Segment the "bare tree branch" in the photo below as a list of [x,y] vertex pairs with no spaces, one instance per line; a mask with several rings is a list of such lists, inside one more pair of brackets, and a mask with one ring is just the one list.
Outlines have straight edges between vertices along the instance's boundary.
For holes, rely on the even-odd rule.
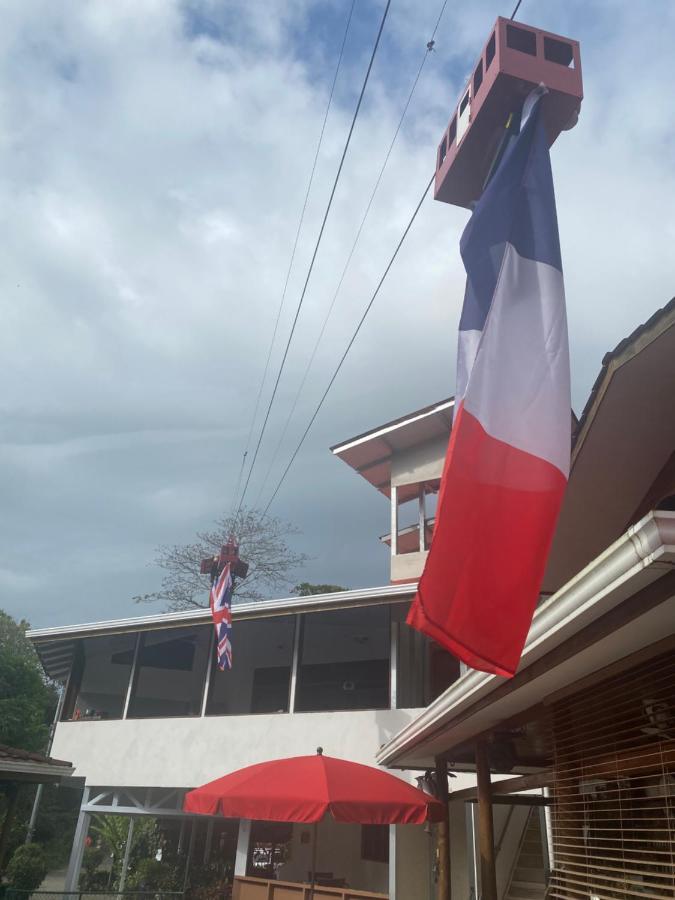
[[295,570],[303,566],[308,558],[305,554],[292,551],[288,543],[289,537],[300,533],[296,527],[276,517],[266,515],[255,509],[242,508],[236,516],[226,515],[216,521],[213,530],[197,533],[195,542],[187,545],[159,546],[156,552],[155,563],[166,572],[159,591],[132,598],[137,602],[151,602],[164,601],[169,611],[208,607],[209,578],[198,573],[202,559],[216,554],[231,534],[238,538],[241,558],[250,565],[247,579],[236,581],[233,602],[255,601],[267,598],[291,584]]

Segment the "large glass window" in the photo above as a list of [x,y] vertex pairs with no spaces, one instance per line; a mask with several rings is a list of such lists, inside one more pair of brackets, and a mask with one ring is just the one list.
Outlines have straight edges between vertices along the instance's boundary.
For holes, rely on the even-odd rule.
[[315,711],[389,708],[389,688],[390,627],[389,609],[385,606],[368,607],[307,614],[303,618],[300,661],[297,680],[295,707],[296,711]]
[[295,625],[295,616],[280,616],[234,622],[232,634],[233,656],[233,666],[231,670],[219,671],[213,659],[209,695],[206,712],[215,715],[238,715],[264,713],[288,712]]
[[96,720],[122,717],[129,682],[136,640],[136,634],[124,634],[87,638],[76,645],[70,683],[63,714],[64,719],[78,719]]
[[199,627],[170,629],[145,632],[142,636],[138,657],[136,677],[128,717],[152,717],[195,716],[200,714],[212,627],[205,625]]
[[408,609],[407,604],[397,604],[392,610],[392,616],[397,632],[397,708],[419,708],[427,706],[460,677],[460,668],[458,659],[435,642],[406,624],[405,619]]

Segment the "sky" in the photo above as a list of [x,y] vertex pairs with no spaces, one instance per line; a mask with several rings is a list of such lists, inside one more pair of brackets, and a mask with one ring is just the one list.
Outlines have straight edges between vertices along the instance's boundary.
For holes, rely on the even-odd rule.
[[[153,562],[158,545],[186,543],[230,508],[349,9],[349,0],[98,0],[2,0],[0,42],[0,506],[0,608],[44,627],[162,610],[135,605],[132,597],[158,588],[162,573]],[[518,20],[581,40],[585,96],[578,127],[562,135],[552,150],[569,318],[574,408],[580,413],[605,353],[675,294],[673,272],[675,237],[675,127],[671,86],[675,4],[667,0],[639,4],[606,0],[522,1]],[[434,168],[436,146],[497,15],[510,15],[511,7],[495,0],[449,1],[329,324],[277,458],[275,449],[367,202],[440,11],[442,0],[393,0],[250,487],[249,500],[266,503]],[[456,332],[465,282],[457,245],[469,213],[428,198],[271,512],[298,526],[292,547],[311,556],[295,579],[358,587],[387,583],[388,555],[377,536],[388,530],[388,501],[328,451],[330,445],[445,397],[454,391]],[[357,0],[271,361],[277,371],[385,4],[383,0]]]

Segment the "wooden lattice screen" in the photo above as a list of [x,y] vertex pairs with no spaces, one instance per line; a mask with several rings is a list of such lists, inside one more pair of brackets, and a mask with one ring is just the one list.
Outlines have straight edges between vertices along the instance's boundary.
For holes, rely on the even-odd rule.
[[553,871],[547,896],[566,899],[611,900],[630,898],[674,899],[675,895],[675,653],[671,652],[556,703],[553,710],[555,777],[553,815]]

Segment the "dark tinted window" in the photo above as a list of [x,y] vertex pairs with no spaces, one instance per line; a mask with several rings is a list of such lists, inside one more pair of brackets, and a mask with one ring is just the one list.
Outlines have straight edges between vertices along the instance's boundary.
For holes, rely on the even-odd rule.
[[195,716],[200,714],[205,681],[206,665],[212,631],[211,626],[206,625],[200,627],[171,629],[146,632],[142,635],[142,641],[139,652],[136,677],[129,712],[129,717],[152,717]]
[[101,719],[118,718],[122,717],[130,676],[137,634],[123,634],[125,635],[105,636],[85,639],[76,647],[72,675],[73,683],[68,691],[74,699],[70,704],[71,709],[64,709],[64,718],[83,719]]
[[287,712],[289,708],[290,680],[295,629],[295,616],[281,616],[234,622],[232,632],[233,669],[221,671],[213,664],[206,714],[222,715]]
[[388,607],[369,607],[308,614],[303,617],[300,662],[298,672],[295,707],[296,711],[308,711],[387,708],[389,704],[390,619]]
[[486,47],[485,66],[486,71],[494,58],[495,54],[496,43],[495,34],[493,33]]
[[544,55],[547,60],[569,67],[573,60],[573,50],[572,45],[566,42],[548,37],[544,37]]
[[482,83],[483,77],[483,64],[481,59],[474,73],[473,84],[473,91],[474,97],[479,89]]
[[536,33],[511,25],[507,25],[507,46],[511,48],[529,55],[536,56]]

